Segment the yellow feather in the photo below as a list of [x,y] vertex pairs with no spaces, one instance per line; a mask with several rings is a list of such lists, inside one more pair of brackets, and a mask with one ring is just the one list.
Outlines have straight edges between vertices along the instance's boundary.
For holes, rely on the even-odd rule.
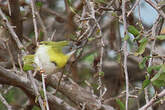
[[49,48],[48,53],[50,57],[50,61],[55,62],[56,63],[58,68],[61,68],[65,66],[69,58],[69,56],[65,55],[62,51],[58,51],[54,50],[55,49],[51,46],[49,46]]

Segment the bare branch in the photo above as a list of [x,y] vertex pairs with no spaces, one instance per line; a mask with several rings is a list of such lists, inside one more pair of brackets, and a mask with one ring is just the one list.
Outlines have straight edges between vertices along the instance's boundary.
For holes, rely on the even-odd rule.
[[46,104],[46,110],[49,110],[49,106],[48,102],[46,89],[45,82],[45,77],[48,76],[43,74],[45,73],[42,73],[42,83],[44,94],[44,96]]
[[33,87],[34,91],[38,98],[39,103],[42,110],[45,110],[44,103],[42,99],[40,93],[39,95],[39,91],[34,79],[31,71],[28,71],[29,78]]
[[35,42],[38,47],[38,38],[39,36],[37,26],[36,14],[34,13],[36,13],[34,0],[31,0],[31,6],[32,10],[33,22],[35,34],[35,41],[37,42]]
[[[97,96],[96,96],[90,92],[86,91],[85,89],[81,87],[76,83],[74,81],[67,83],[63,80],[61,80],[60,87],[59,86],[59,91],[63,93],[66,96],[72,101],[77,104],[84,103],[86,103],[86,107],[91,110],[93,110],[101,108],[104,110],[115,110],[110,106],[102,104],[100,106],[98,99],[97,101]],[[51,75],[50,76],[48,82],[48,84],[55,88],[58,86],[59,77],[57,75],[53,74]]]
[[16,33],[15,33],[13,28],[9,22],[5,15],[2,11],[0,7],[0,16],[2,16],[2,17],[6,23],[7,26],[13,38],[17,44],[18,48],[21,49],[23,48],[23,46],[19,39],[19,38]]
[[[24,77],[14,73],[14,72],[4,68],[0,66],[0,79],[1,77],[0,83],[4,83],[5,85],[5,83],[11,85],[21,88],[23,91],[27,91],[24,93],[28,93],[28,95],[29,95],[35,99],[36,97],[39,98],[40,96],[38,92],[35,92],[38,90],[34,90],[38,87],[33,88],[35,87],[32,86],[38,86],[40,85],[38,81],[34,79],[32,80],[30,80]],[[59,106],[60,110],[77,110],[77,109],[68,104],[63,100],[57,97],[52,95],[48,92],[47,93],[48,97],[48,101],[51,103],[51,107],[56,108],[56,107],[58,108]],[[31,84],[33,83],[35,82],[35,84]],[[5,79],[7,78],[8,80]],[[3,79],[5,80],[2,80]],[[32,81],[34,82],[31,82]]]
[[11,16],[11,9],[9,0],[7,0],[8,4],[9,15]]
[[13,69],[16,70],[16,67],[14,59],[9,46],[8,42],[4,42],[6,43],[6,45],[10,58],[11,61],[13,66]]
[[[128,76],[127,63],[128,50],[127,49],[127,42],[125,39],[123,48],[124,50],[124,69],[125,77],[126,91],[126,103],[125,101],[126,110],[128,110],[128,105],[129,91],[129,80]],[[122,16],[124,24],[124,37],[128,35],[127,27],[126,14],[126,0],[122,0]]]
[[146,110],[156,102],[156,101],[165,96],[165,90],[163,90],[163,91],[154,97],[145,105],[138,110]]
[[131,10],[128,12],[127,17],[132,13],[138,4],[139,4],[140,0],[136,0],[136,1]]
[[[48,35],[46,27],[37,9],[36,11],[35,11],[37,16],[39,20],[39,22],[43,30],[44,34],[44,40],[48,40]],[[36,8],[35,7],[35,9],[36,9]]]
[[144,0],[153,7],[165,20],[165,13],[162,11],[164,10],[162,10],[150,0]]

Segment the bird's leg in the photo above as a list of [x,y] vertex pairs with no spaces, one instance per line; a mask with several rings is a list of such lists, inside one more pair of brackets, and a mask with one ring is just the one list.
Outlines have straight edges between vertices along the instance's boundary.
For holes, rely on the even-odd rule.
[[58,84],[56,88],[56,90],[54,94],[55,96],[59,88],[61,80],[62,80],[65,70],[64,72],[64,67],[61,74],[61,75],[59,79]]
[[47,75],[43,69],[42,70],[41,68],[40,73],[44,78],[47,78]]
[[41,68],[40,73],[41,75],[45,73],[46,72],[42,69]]

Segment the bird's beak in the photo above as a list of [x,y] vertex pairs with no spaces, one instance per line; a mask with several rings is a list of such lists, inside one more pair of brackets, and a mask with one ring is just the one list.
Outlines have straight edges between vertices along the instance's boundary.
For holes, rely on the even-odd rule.
[[77,50],[74,50],[70,52],[66,55],[70,57],[76,52],[76,51]]

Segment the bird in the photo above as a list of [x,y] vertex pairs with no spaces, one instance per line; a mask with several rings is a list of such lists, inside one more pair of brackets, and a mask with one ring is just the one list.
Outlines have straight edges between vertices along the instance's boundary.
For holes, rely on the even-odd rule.
[[34,55],[28,55],[24,57],[23,62],[24,60],[24,65],[23,69],[26,71],[31,69],[31,70],[35,68],[38,70],[41,70],[48,74],[52,74],[53,73],[57,70],[63,68],[67,63],[70,58],[75,52],[77,50],[72,50],[68,52],[67,53],[65,49],[68,49],[65,47],[69,46],[70,41],[57,41],[59,42],[52,41],[42,41],[38,47],[37,48]]

